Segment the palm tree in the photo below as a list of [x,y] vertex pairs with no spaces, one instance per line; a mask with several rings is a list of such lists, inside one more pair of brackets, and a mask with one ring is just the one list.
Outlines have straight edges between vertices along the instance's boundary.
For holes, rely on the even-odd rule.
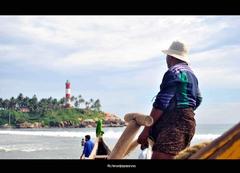
[[39,114],[40,112],[43,116],[44,114],[48,109],[48,103],[47,99],[44,98],[40,100],[39,105]]
[[93,106],[94,100],[92,98],[89,100],[90,109],[93,109],[95,107]]
[[58,102],[56,98],[55,97],[52,101],[52,103],[53,109],[57,109],[58,107]]
[[71,96],[71,98],[70,99],[72,103],[75,99],[75,96]]
[[75,108],[78,108],[79,106],[79,101],[76,99],[74,104]]
[[85,104],[86,107],[84,108],[88,110],[89,109],[89,105],[90,103],[86,101]]
[[50,96],[47,100],[47,105],[49,111],[50,108],[51,110],[53,106],[52,102],[53,98],[51,97]]
[[85,101],[82,96],[83,95],[79,95],[78,98],[79,106],[80,108],[81,103],[84,103]]
[[30,112],[38,112],[38,104],[37,95],[36,97],[35,93],[31,99],[29,99],[29,108]]
[[10,99],[9,108],[11,109],[15,109],[16,107],[16,101],[14,97],[11,97]]
[[27,97],[24,97],[22,103],[23,101],[23,105],[21,106],[29,108],[30,102],[28,101],[30,101],[29,97],[25,96]]
[[70,101],[72,102],[70,103],[74,102],[75,98],[75,96],[71,96]]
[[9,109],[10,101],[7,99],[6,98],[3,102],[3,108],[5,109]]
[[59,105],[60,107],[64,106],[65,101],[65,97],[61,98],[59,101]]
[[94,103],[93,106],[94,109],[98,111],[100,111],[101,106],[100,101],[98,98]]
[[17,98],[16,100],[17,104],[18,109],[19,108],[22,108],[23,106],[23,100],[24,98],[22,93],[20,93]]
[[3,100],[4,99],[0,98],[0,108],[4,107],[3,106]]

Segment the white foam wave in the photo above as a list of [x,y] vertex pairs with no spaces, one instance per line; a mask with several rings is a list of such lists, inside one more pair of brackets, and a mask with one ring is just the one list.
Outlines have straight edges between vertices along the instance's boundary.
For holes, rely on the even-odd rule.
[[49,150],[53,150],[57,148],[48,148],[43,146],[37,145],[30,145],[24,144],[26,145],[1,145],[0,147],[0,151],[3,152],[19,151],[26,152],[32,152],[36,151]]
[[[0,134],[15,135],[19,135],[34,136],[38,136],[55,137],[68,137],[72,138],[75,137],[82,138],[87,134],[92,136],[93,138],[95,135],[95,131],[83,132],[79,132],[73,131],[75,132],[65,131],[21,131],[3,130],[5,131],[0,131]],[[114,130],[108,130],[110,131],[105,131],[104,136],[104,138],[107,138],[116,139],[120,137],[122,133],[121,131],[117,132],[112,131]]]
[[[0,131],[0,134],[15,135],[20,135],[33,136],[37,136],[56,137],[66,137],[72,138],[76,137],[79,138],[83,138],[86,134],[91,135],[94,139],[95,135],[95,131],[82,132],[74,131],[28,131],[10,130],[2,130],[4,131]],[[220,134],[195,134],[193,138],[195,140],[211,140],[216,138],[220,136]],[[123,131],[106,130],[104,134],[104,138],[113,139],[119,139]],[[140,131],[139,131],[136,136],[140,135]]]

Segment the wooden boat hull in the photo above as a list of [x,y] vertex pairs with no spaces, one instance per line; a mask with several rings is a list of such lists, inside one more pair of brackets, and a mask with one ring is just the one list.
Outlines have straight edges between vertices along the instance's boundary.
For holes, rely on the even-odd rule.
[[104,141],[102,137],[97,137],[99,138],[96,138],[95,142],[94,147],[89,157],[89,159],[95,159],[93,160],[102,159],[107,159],[111,152],[110,148],[107,145]]
[[205,147],[201,149],[190,157],[188,158],[191,159],[240,159],[240,122],[237,124],[232,128],[226,132],[218,138],[213,141],[208,145]]

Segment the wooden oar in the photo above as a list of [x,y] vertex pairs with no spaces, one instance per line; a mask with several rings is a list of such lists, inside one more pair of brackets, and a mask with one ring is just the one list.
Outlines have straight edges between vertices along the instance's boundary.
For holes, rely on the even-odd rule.
[[129,147],[124,155],[124,157],[125,157],[131,153],[131,152],[135,150],[135,148],[140,144],[136,141],[138,140],[134,140],[129,146]]
[[[134,138],[141,125],[146,126],[151,126],[153,122],[153,121],[152,117],[144,115],[137,113],[129,113],[131,114],[126,114],[124,118],[127,123],[128,121],[128,124],[126,128],[119,139],[117,143],[113,149],[108,159],[122,159],[126,154],[130,147],[130,145]],[[133,148],[136,143],[133,144],[131,148]]]

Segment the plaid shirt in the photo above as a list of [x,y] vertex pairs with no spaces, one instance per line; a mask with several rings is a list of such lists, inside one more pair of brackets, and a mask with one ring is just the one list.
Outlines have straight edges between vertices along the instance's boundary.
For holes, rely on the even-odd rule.
[[180,63],[171,67],[164,75],[162,82],[160,86],[160,91],[157,95],[155,100],[153,104],[153,107],[164,111],[168,109],[175,108],[188,108],[192,107],[195,110],[200,104],[202,100],[198,85],[198,81],[196,77],[190,68],[186,63]]

